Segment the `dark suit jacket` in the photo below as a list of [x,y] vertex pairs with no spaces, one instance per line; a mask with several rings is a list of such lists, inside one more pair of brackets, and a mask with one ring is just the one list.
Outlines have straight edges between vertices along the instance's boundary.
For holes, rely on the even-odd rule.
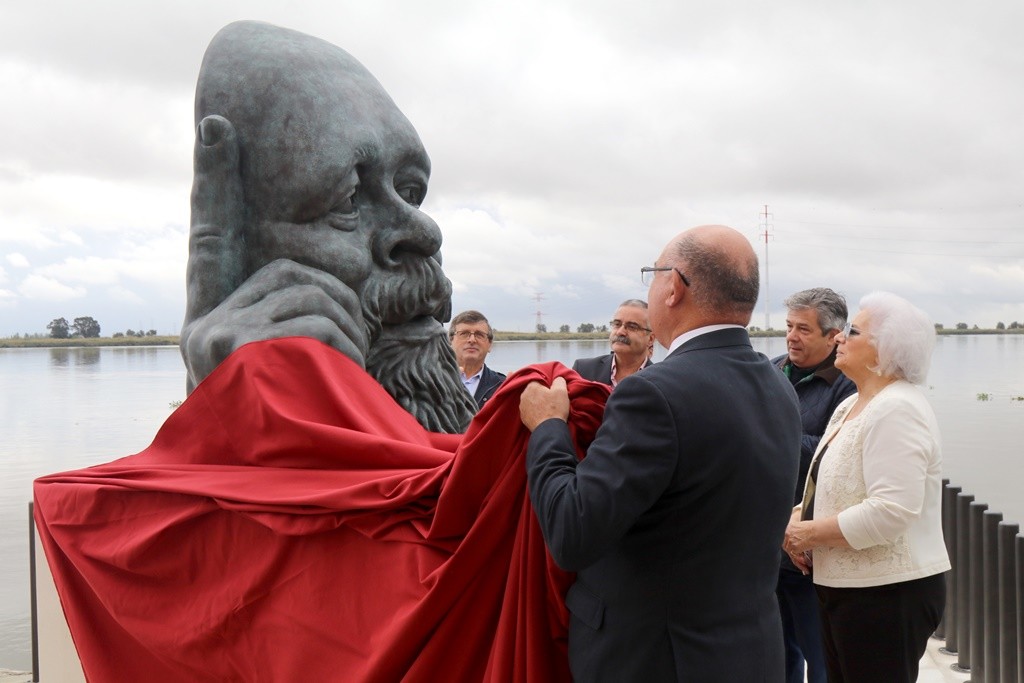
[[793,388],[763,355],[753,352],[745,329],[732,328],[699,335],[668,356],[665,360],[623,380],[609,397],[602,424],[583,461],[577,462],[567,425],[557,418],[542,422],[531,435],[526,459],[531,500],[551,554],[559,566],[579,573],[565,600],[570,611],[569,661],[575,681],[645,682],[684,681],[775,683],[784,679],[781,622],[775,596],[779,549],[792,506],[801,433],[799,409]]
[[611,387],[611,366],[613,354],[609,353],[600,356],[592,358],[577,359],[571,368],[578,373],[585,379],[600,382],[605,384]]
[[611,378],[610,380],[612,354],[608,353],[601,356],[590,358],[577,359],[571,368],[578,373],[585,379],[602,383],[611,386]]
[[495,392],[502,382],[506,379],[506,375],[492,370],[485,364],[483,368],[482,374],[475,393],[474,398],[477,404],[478,408],[482,408],[485,402],[492,397]]

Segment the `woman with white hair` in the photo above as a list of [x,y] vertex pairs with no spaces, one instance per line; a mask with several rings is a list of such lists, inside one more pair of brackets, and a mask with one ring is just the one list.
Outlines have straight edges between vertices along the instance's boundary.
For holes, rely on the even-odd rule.
[[837,407],[815,453],[801,505],[796,506],[782,546],[797,567],[812,574],[820,602],[829,683],[915,682],[928,639],[941,618],[945,597],[945,573],[950,567],[941,529],[941,450],[936,416],[919,386],[925,381],[935,340],[934,326],[923,311],[892,293],[874,292],[860,300],[860,310],[839,335],[835,366],[854,382],[858,391]]

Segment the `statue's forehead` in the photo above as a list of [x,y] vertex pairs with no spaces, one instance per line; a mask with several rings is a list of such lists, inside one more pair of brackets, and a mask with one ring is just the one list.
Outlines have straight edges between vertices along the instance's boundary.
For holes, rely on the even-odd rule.
[[[247,158],[267,156],[257,164],[263,172],[302,158],[326,156],[338,164],[344,157],[393,154],[427,158],[415,130],[370,71],[341,48],[306,34],[258,22],[238,22],[225,27],[212,41],[203,60],[196,92],[196,121],[213,114],[227,118],[235,126]],[[273,156],[278,163],[268,163]]]
[[[215,36],[205,55],[198,79],[196,99],[196,121],[210,114],[218,114],[239,122],[248,118],[267,119],[272,114],[282,118],[289,115],[329,119],[338,115],[383,117],[386,123],[400,116],[395,105],[377,80],[356,59],[340,48],[317,38],[294,31],[256,22],[238,22],[228,26]],[[337,115],[328,116],[339,108]]]

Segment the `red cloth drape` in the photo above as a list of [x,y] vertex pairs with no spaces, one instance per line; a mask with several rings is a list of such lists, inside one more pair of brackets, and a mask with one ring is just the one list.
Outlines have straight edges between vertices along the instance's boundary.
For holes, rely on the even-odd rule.
[[529,381],[567,377],[572,401],[571,425],[582,452],[599,424],[608,388],[584,380],[557,362],[529,367],[512,375],[462,436],[428,433],[367,374],[343,355],[311,339],[291,338],[251,343],[230,356],[168,419],[146,451],[104,465],[43,477],[35,481],[35,519],[71,632],[89,682],[326,681],[363,682],[510,681],[538,683],[569,680],[565,642],[568,617],[562,600],[572,577],[552,565],[529,504],[523,461],[528,435],[518,416],[519,394]]

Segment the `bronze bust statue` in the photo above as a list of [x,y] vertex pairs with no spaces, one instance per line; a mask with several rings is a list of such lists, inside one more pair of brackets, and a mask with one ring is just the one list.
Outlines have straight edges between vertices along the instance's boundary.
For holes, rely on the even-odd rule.
[[433,220],[419,209],[427,190],[431,163],[416,132],[379,83],[355,58],[336,46],[302,33],[248,20],[228,25],[215,36],[205,54],[198,80],[195,105],[196,135],[185,319],[180,340],[190,391],[236,348],[248,342],[290,336],[312,336],[342,352],[363,367],[428,430],[453,433],[464,431],[476,408],[458,378],[458,368],[442,324],[451,317],[451,285],[441,269],[441,232]]

